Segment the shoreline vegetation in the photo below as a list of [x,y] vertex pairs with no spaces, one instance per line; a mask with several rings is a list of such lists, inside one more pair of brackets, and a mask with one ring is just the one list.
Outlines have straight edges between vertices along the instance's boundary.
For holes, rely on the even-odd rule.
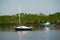
[[[43,23],[49,21],[47,22],[53,23],[57,25],[59,25],[60,23],[60,12],[55,12],[55,13],[47,15],[43,14],[44,13],[34,14],[24,13],[20,13],[20,24],[23,24],[29,26],[36,26],[41,24],[39,23]],[[0,27],[11,26],[17,26],[19,23],[19,13],[18,13],[14,15],[4,15],[0,16]],[[59,26],[58,28],[60,28]]]

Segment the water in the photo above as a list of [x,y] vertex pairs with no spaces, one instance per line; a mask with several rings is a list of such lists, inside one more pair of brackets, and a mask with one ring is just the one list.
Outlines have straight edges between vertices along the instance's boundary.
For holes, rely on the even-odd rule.
[[0,40],[60,40],[60,30],[47,30],[43,31],[45,30],[42,30],[38,31],[27,31],[19,32],[21,31],[17,32],[13,31],[8,32],[4,31],[6,32],[0,32]]

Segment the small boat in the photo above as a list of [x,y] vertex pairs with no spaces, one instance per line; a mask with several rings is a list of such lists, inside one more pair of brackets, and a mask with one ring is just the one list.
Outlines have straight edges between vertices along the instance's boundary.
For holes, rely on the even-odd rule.
[[40,24],[41,27],[47,29],[51,30],[49,29],[53,29],[57,26],[54,24],[52,24],[48,22]]
[[20,26],[16,27],[15,26],[15,31],[31,31],[32,29],[32,27]]

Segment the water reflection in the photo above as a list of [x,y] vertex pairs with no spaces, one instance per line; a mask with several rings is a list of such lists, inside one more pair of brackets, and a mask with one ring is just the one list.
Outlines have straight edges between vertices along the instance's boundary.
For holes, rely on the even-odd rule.
[[[33,29],[33,31],[21,31],[15,32],[14,27],[0,27],[0,40],[60,40],[60,30],[55,30],[56,29],[48,30],[48,27],[46,31],[44,28],[40,28],[40,26],[34,26]],[[57,29],[60,27],[60,26],[56,28]]]
[[51,29],[48,27],[46,27],[42,30],[49,31]]
[[[0,27],[0,31],[15,31],[15,30],[13,26],[8,26],[10,27]],[[33,30],[31,31],[36,31],[45,30],[45,28],[43,28],[39,26],[33,26]],[[56,30],[60,29],[60,25],[57,25],[59,26],[55,26],[57,27],[53,29],[52,27],[50,30]],[[48,30],[50,29],[48,28],[46,29]]]
[[48,31],[42,30],[38,31],[24,31],[12,32],[0,32],[0,40],[60,40],[60,30],[50,30]]
[[32,32],[33,31],[16,31],[18,32],[19,40],[24,40],[23,36],[24,36]]
[[0,31],[14,31],[14,27],[0,27]]
[[32,32],[29,34],[27,34],[23,36],[24,40],[58,40],[59,39],[60,40],[60,33],[59,35],[60,32],[57,30],[52,30],[48,31],[36,31]]

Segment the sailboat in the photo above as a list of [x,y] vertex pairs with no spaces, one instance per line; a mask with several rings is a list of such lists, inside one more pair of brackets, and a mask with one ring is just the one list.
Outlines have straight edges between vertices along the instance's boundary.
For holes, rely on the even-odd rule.
[[[28,27],[24,25],[20,25],[17,27],[15,27],[15,31],[31,31],[32,30],[32,26]],[[20,6],[19,8],[19,25],[20,23]]]

